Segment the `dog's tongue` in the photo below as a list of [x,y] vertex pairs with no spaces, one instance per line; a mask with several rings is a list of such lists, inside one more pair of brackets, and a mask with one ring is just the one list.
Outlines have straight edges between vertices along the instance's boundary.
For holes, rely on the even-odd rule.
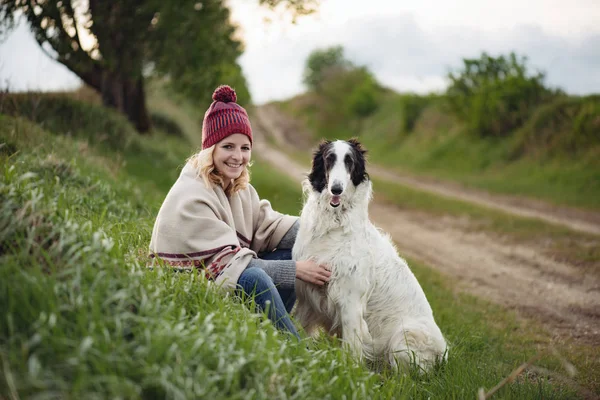
[[339,206],[340,202],[340,196],[338,195],[334,195],[331,200],[330,204],[335,207]]

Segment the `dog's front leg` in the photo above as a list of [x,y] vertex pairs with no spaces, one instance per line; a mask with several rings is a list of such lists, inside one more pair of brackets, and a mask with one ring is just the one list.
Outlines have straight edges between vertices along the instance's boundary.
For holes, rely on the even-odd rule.
[[354,355],[360,359],[365,355],[365,350],[369,349],[371,345],[371,336],[369,332],[368,325],[364,319],[364,315],[366,307],[366,300],[365,291],[359,289],[355,287],[338,298],[337,305],[339,312],[341,322],[343,339],[346,345]]

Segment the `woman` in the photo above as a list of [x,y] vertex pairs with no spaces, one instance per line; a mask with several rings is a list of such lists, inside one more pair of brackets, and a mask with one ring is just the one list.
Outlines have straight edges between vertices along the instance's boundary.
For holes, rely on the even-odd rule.
[[268,310],[268,315],[278,328],[299,336],[289,316],[295,300],[295,279],[322,286],[329,280],[330,272],[324,267],[309,260],[291,261],[291,251],[298,229],[298,218],[276,212],[267,200],[260,200],[255,189],[250,185],[248,168],[252,150],[252,129],[246,111],[236,103],[236,92],[228,86],[219,86],[213,94],[213,102],[205,114],[202,129],[202,150],[190,158],[162,204],[154,226],[150,247],[153,257],[158,257],[173,266],[181,268],[203,268],[208,279],[239,295],[254,295],[256,304],[262,310]]

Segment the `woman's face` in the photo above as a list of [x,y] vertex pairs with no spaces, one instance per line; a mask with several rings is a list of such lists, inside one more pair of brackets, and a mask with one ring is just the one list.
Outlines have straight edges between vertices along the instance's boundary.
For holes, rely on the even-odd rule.
[[251,143],[247,135],[236,133],[229,136],[217,143],[213,152],[213,162],[217,170],[225,179],[226,186],[230,181],[239,177],[250,160],[251,156]]

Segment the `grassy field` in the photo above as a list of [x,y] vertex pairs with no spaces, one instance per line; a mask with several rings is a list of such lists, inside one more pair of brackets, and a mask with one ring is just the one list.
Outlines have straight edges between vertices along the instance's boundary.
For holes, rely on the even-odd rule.
[[[544,355],[536,364],[565,376],[564,364],[549,351],[551,340],[539,326],[476,298],[455,292],[455,283],[417,263],[410,263],[432,304],[436,318],[452,347],[447,365],[429,374],[373,373],[349,357],[332,339],[296,343],[278,334],[268,321],[251,313],[239,300],[224,295],[195,275],[145,267],[150,232],[161,201],[194,147],[181,139],[159,133],[146,137],[133,136],[123,148],[91,143],[82,134],[72,138],[59,131],[51,132],[24,119],[0,115],[0,301],[4,310],[0,319],[0,398],[173,398],[250,399],[475,398],[480,386],[489,390],[519,365],[541,351]],[[499,390],[497,398],[532,399],[561,399],[578,397],[575,391],[548,374],[528,372]],[[261,196],[270,199],[276,209],[295,214],[300,210],[300,187],[257,161],[252,168],[252,180]],[[568,342],[557,347],[558,353],[583,355],[572,360],[580,372],[575,379],[598,393],[597,362],[590,349],[574,349]]]
[[580,114],[589,119],[592,114],[598,115],[600,108],[600,98],[593,96],[586,98],[566,98],[540,108],[524,126],[502,138],[482,138],[466,135],[464,126],[446,112],[440,99],[423,99],[422,111],[412,117],[411,130],[407,132],[404,102],[415,97],[391,92],[382,95],[379,108],[373,115],[359,120],[338,120],[323,113],[319,102],[324,100],[310,93],[277,104],[284,112],[303,122],[315,142],[323,138],[340,138],[359,137],[369,150],[373,161],[402,172],[451,180],[472,187],[499,193],[534,197],[556,204],[600,210],[600,120],[594,120],[598,128],[595,134],[581,133],[577,128]]

